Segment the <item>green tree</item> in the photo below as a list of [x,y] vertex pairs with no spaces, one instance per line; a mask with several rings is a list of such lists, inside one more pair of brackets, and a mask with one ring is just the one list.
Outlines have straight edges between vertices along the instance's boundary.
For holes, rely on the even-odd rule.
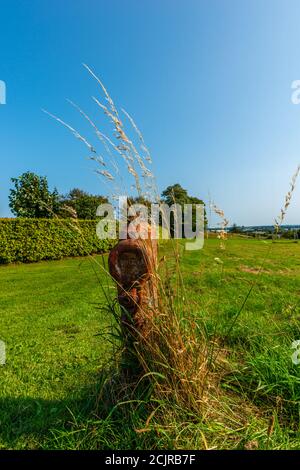
[[69,217],[70,215],[68,208],[71,208],[76,211],[78,219],[87,219],[91,220],[96,219],[96,215],[97,207],[101,204],[107,203],[109,201],[106,197],[98,195],[93,195],[78,188],[74,188],[65,196],[61,198],[61,206],[60,215],[65,217]]
[[49,190],[46,176],[39,176],[32,172],[26,172],[16,178],[10,178],[15,187],[10,190],[9,201],[9,205],[14,215],[18,217],[31,218],[50,218],[59,211],[59,195],[56,189],[52,192]]
[[190,202],[190,199],[188,195],[187,190],[183,189],[180,184],[176,183],[176,184],[167,187],[162,193],[163,202],[170,206],[175,203],[182,205],[186,204]]
[[[192,228],[194,232],[196,228],[196,204],[204,204],[204,223],[205,229],[207,226],[207,221],[204,201],[196,197],[190,196],[186,190],[178,183],[167,187],[162,193],[162,202],[166,203],[168,206],[172,206],[174,203],[178,204],[182,206],[182,214],[183,212],[183,208],[184,204],[193,204],[192,221]],[[174,217],[172,213],[170,218],[171,228],[171,234],[174,230]]]

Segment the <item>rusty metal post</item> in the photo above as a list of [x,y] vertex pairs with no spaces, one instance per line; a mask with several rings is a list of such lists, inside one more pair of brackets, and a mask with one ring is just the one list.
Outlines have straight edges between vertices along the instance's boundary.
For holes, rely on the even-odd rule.
[[156,278],[155,274],[157,261],[157,241],[150,238],[150,227],[148,233],[148,239],[133,239],[129,238],[119,241],[117,245],[111,250],[109,257],[109,270],[117,285],[118,300],[122,310],[121,319],[121,326],[126,338],[135,338],[142,337],[146,338],[149,334],[151,329],[151,319],[155,313],[157,294]]

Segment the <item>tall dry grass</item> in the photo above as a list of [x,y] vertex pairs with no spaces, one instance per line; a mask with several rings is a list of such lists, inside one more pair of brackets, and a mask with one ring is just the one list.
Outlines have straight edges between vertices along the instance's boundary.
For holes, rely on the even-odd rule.
[[[134,394],[138,384],[144,384],[146,389],[151,391],[151,402],[154,407],[149,416],[153,417],[157,410],[176,409],[200,416],[211,415],[212,403],[218,403],[218,381],[212,352],[213,347],[201,325],[195,321],[193,310],[195,306],[186,303],[187,294],[181,269],[180,260],[182,249],[180,243],[172,240],[171,257],[166,255],[154,269],[153,280],[159,294],[154,307],[144,308],[142,315],[148,319],[149,334],[145,336],[136,331],[128,353],[128,338],[125,339],[122,329],[119,324],[121,314],[120,308],[105,286],[101,286],[107,297],[108,309],[114,318],[111,334],[120,348],[113,353],[119,364],[114,363],[113,370],[118,370],[117,391],[112,385],[111,376],[107,376],[106,385],[102,390],[102,394],[107,394],[109,388],[113,396],[112,402],[120,401],[126,397],[126,401],[134,400]],[[153,173],[150,169],[152,159],[141,132],[132,117],[124,109],[122,112],[137,139],[137,143],[122,121],[116,105],[101,81],[89,67],[85,65],[86,69],[95,80],[104,96],[105,104],[97,97],[93,97],[93,101],[108,120],[112,130],[111,135],[107,135],[100,130],[99,124],[92,120],[84,110],[72,101],[70,103],[90,125],[97,139],[103,145],[100,153],[97,146],[72,126],[53,114],[46,111],[51,117],[64,126],[90,150],[90,158],[98,165],[97,172],[113,189],[110,194],[112,202],[117,195],[133,196],[155,202],[159,197]],[[127,173],[125,185],[121,169],[124,163]],[[133,194],[129,191],[128,187],[133,188]],[[146,428],[151,423],[148,419]],[[124,346],[127,352],[124,357]],[[129,179],[133,180],[128,184]]]
[[300,165],[298,165],[295,172],[292,177],[290,183],[290,188],[286,195],[285,194],[284,204],[281,210],[279,215],[276,219],[275,217],[274,228],[275,234],[278,236],[279,231],[283,223],[288,209],[290,205],[295,188],[298,176],[299,176],[300,169]]

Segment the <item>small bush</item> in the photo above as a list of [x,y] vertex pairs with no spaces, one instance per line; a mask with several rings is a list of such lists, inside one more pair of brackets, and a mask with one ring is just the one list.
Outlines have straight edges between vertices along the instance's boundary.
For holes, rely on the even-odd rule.
[[96,234],[96,221],[86,220],[62,219],[0,219],[0,264],[16,262],[34,262],[42,260],[54,260],[69,256],[82,256],[95,253],[101,253],[106,252],[115,244],[115,240],[100,240]]

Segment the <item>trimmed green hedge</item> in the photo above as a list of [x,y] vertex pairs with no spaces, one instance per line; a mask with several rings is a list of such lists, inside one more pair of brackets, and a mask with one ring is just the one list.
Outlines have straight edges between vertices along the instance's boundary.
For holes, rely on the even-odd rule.
[[52,260],[59,259],[70,256],[82,256],[90,254],[107,252],[116,244],[116,240],[99,240],[96,234],[96,227],[97,221],[87,220],[81,220],[75,221],[71,219],[0,219],[0,264],[4,264],[14,262],[34,262],[42,260]]

